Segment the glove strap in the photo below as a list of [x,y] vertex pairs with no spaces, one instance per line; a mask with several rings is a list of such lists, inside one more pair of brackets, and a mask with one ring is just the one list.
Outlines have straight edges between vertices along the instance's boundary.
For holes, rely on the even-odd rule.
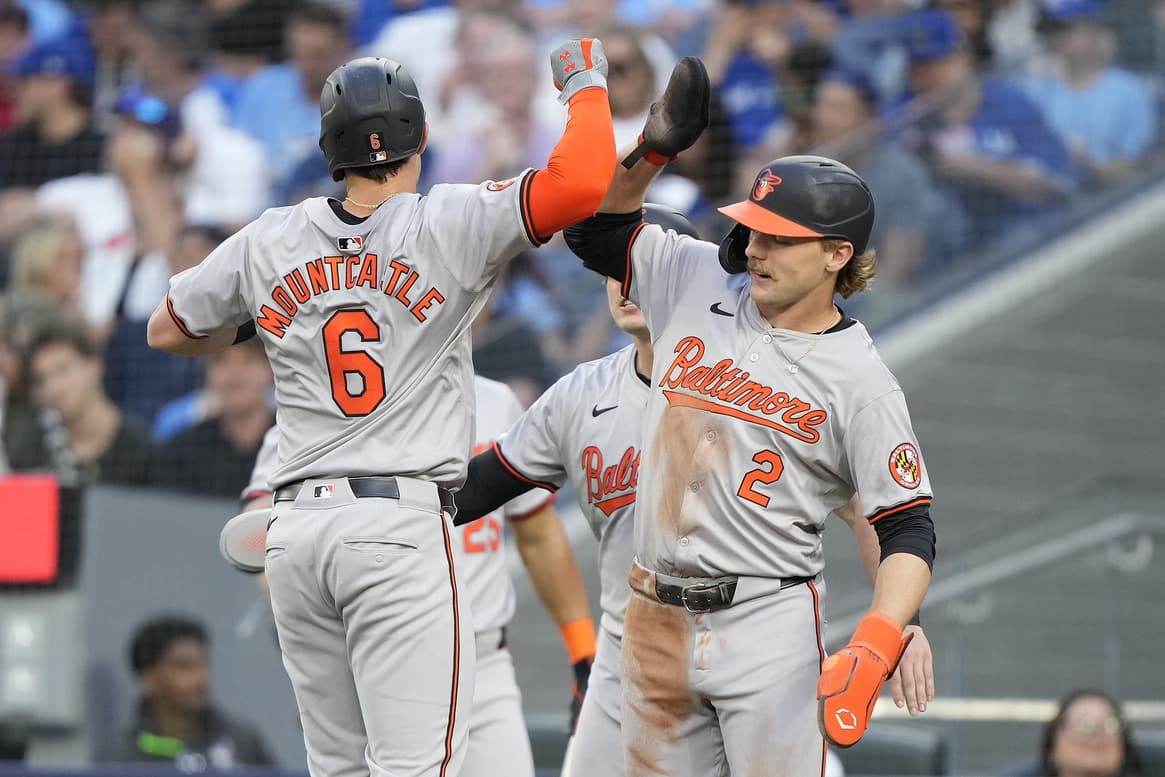
[[887,676],[892,674],[904,649],[902,625],[883,613],[872,611],[865,615],[859,623],[850,641],[851,646],[862,646],[868,649],[884,662],[887,668]]
[[638,144],[634,150],[624,159],[622,163],[625,168],[629,169],[635,165],[641,158],[646,160],[650,164],[660,167],[678,159],[678,155],[667,156],[650,149],[645,143],[643,134],[641,133],[638,138]]

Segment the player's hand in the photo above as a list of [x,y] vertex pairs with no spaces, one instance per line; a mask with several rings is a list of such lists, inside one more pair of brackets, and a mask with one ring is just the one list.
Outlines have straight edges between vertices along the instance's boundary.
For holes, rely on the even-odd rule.
[[672,160],[695,143],[708,126],[710,119],[710,80],[704,63],[696,57],[684,57],[675,65],[663,95],[651,105],[638,147],[623,161],[624,167],[630,168],[643,156],[649,163],[661,166]]
[[863,618],[847,645],[824,662],[817,689],[819,729],[828,743],[840,748],[847,748],[857,743],[868,728],[874,705],[885,682],[894,672],[904,651],[914,637],[911,633],[904,634],[902,626],[884,614],[872,611]]
[[600,40],[593,38],[583,38],[568,41],[554,50],[550,56],[554,84],[560,91],[559,102],[566,104],[574,94],[591,87],[607,88],[608,63]]
[[932,649],[921,627],[910,625],[904,630],[906,634],[913,634],[913,638],[903,653],[897,669],[889,682],[892,699],[898,708],[902,708],[905,704],[911,717],[925,711],[928,701],[933,701],[935,692]]
[[574,679],[571,689],[570,718],[570,733],[573,734],[577,729],[579,718],[589,682],[589,678],[594,657],[586,657],[573,665]]

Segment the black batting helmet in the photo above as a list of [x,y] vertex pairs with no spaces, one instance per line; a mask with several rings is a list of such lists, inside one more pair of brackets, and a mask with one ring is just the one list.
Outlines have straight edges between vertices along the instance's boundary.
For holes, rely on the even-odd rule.
[[392,60],[376,57],[357,58],[338,68],[328,77],[320,98],[321,127],[319,144],[334,180],[342,180],[344,169],[378,165],[404,159],[420,151],[424,140],[425,112],[414,81],[402,65]]
[[665,232],[671,230],[680,235],[685,235],[699,240],[696,228],[684,214],[677,210],[668,206],[654,203],[646,203],[641,207],[642,220],[647,223],[659,225]]
[[782,237],[809,237],[842,239],[853,243],[855,256],[863,253],[866,249],[874,221],[874,201],[869,188],[862,178],[850,168],[830,158],[804,155],[782,157],[767,164],[758,174],[747,199],[718,209],[737,223],[720,245],[720,261],[726,271],[733,274],[746,271],[745,251],[751,230]]

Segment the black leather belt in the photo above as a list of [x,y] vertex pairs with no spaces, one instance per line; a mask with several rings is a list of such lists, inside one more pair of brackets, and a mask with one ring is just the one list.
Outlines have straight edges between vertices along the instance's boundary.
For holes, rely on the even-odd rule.
[[[377,498],[400,499],[400,490],[396,478],[389,476],[370,476],[366,477],[351,477],[347,479],[353,495],[358,498]],[[294,501],[298,496],[303,486],[304,480],[283,486],[275,490],[273,497],[274,502]],[[451,515],[456,513],[453,492],[441,486],[437,486],[441,507]]]
[[[656,579],[655,592],[660,602],[667,604],[683,607],[690,612],[710,612],[720,610],[731,606],[737,586],[737,578],[732,577],[704,583],[685,586],[663,583]],[[812,577],[795,577],[783,579],[780,586],[780,590],[808,582]]]

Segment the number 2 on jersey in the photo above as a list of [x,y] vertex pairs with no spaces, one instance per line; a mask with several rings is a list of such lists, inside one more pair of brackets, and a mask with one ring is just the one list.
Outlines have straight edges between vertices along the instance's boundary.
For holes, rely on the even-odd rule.
[[736,495],[763,508],[767,508],[770,502],[770,496],[759,493],[754,489],[757,484],[769,485],[778,481],[783,472],[783,460],[779,454],[770,450],[762,450],[753,455],[752,461],[761,466],[746,473],[739,487]]
[[[357,417],[369,415],[385,398],[385,383],[383,366],[363,350],[344,350],[342,341],[345,334],[354,332],[364,344],[381,342],[380,328],[365,308],[338,310],[324,325],[322,332],[333,400],[346,417]],[[356,393],[348,389],[348,375],[358,375],[362,382],[362,386]]]

